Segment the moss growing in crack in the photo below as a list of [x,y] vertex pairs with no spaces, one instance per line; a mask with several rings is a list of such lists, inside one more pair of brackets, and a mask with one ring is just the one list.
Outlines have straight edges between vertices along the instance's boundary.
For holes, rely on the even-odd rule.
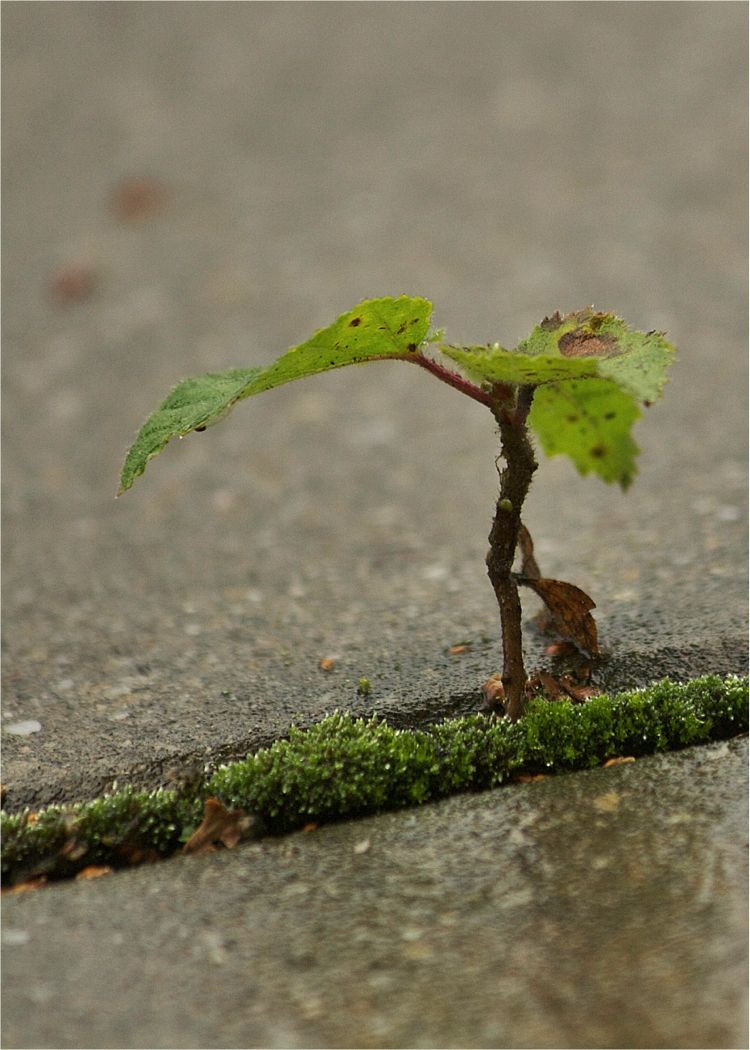
[[243,808],[259,814],[271,830],[284,831],[311,820],[318,822],[421,803],[433,796],[435,778],[439,776],[440,766],[434,741],[426,731],[400,731],[375,718],[363,721],[337,712],[305,731],[292,727],[288,739],[279,741],[241,762],[233,763],[218,770],[208,783],[207,790],[229,806]]
[[121,866],[170,855],[179,845],[183,827],[200,822],[201,806],[199,800],[180,798],[168,791],[139,792],[127,789],[90,802],[67,806],[51,806],[34,813],[2,814],[2,869],[4,878],[9,876],[13,882],[36,876],[67,877],[89,865],[107,864]]
[[260,813],[272,831],[286,831],[311,820],[322,821],[398,808],[460,792],[495,787],[520,772],[561,771],[590,768],[620,754],[639,756],[735,735],[747,729],[747,680],[709,676],[684,685],[665,680],[643,690],[593,698],[584,704],[533,700],[520,723],[476,715],[448,721],[421,731],[398,731],[375,719],[367,721],[336,713],[306,731],[293,729],[288,740],[279,741],[267,750],[216,771],[207,788],[228,805]]
[[532,703],[523,722],[519,758],[526,771],[572,770],[595,766],[611,757],[624,754],[638,756],[686,747],[732,736],[747,731],[747,678],[706,676],[684,684],[663,680],[645,689],[608,696],[595,696],[584,704],[550,704],[539,699]]
[[202,800],[211,794],[229,807],[251,811],[270,832],[285,832],[313,820],[318,823],[415,805],[452,794],[496,787],[518,774],[591,768],[616,755],[639,756],[735,736],[748,730],[748,678],[708,676],[682,685],[665,680],[642,690],[592,698],[585,703],[533,701],[520,722],[479,715],[450,720],[420,731],[396,730],[378,719],[362,720],[337,712],[305,731],[293,727],[288,737],[246,759],[220,768],[188,798],[163,790],[148,792],[125,791],[71,807],[50,807],[38,812],[2,816],[4,878],[12,883],[37,875],[65,877],[92,863],[119,866],[168,855],[175,851],[201,820]]

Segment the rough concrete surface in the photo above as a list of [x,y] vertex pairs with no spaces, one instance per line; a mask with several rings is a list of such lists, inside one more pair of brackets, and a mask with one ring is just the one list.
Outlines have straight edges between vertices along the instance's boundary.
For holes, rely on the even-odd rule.
[[240,847],[235,852],[177,861],[92,882],[54,887],[8,901],[5,910],[6,1047],[746,1047],[744,989],[746,985],[746,744],[744,740],[710,745],[667,757],[530,784]]
[[[169,447],[125,498],[113,500],[121,459],[138,426],[177,380],[193,373],[266,362],[366,296],[407,293],[431,297],[437,322],[456,340],[517,342],[547,312],[593,304],[618,311],[637,327],[666,329],[682,352],[664,400],[639,421],[640,475],[627,495],[580,477],[561,459],[541,463],[525,514],[544,570],[592,592],[609,660],[598,673],[613,689],[660,677],[746,669],[746,150],[746,7],[739,4],[320,4],[18,3],[5,5],[3,26],[4,616],[4,774],[10,807],[92,796],[116,779],[154,786],[183,762],[239,754],[335,707],[381,712],[404,724],[476,706],[481,683],[498,665],[498,617],[483,561],[496,485],[496,438],[488,412],[407,366],[381,363],[306,380],[244,404],[221,426]],[[25,1028],[30,1046],[64,998],[71,1011],[66,1045],[91,1045],[91,1015],[63,980],[91,966],[76,915],[112,894],[118,914],[131,915],[176,868],[170,865],[98,885],[58,887],[22,902],[28,916],[55,903],[47,934],[69,954],[33,957],[47,997]],[[580,1011],[585,959],[560,1002],[569,1006],[559,1045],[596,1043],[596,1006]],[[6,959],[6,1046],[17,1040],[30,955]],[[157,180],[164,194],[145,217],[121,188],[131,178]],[[175,994],[166,1045],[186,1045],[188,1007]],[[393,963],[404,1011],[424,1017],[423,995]],[[280,1046],[290,1031],[280,1010],[262,1039]],[[243,863],[227,856],[189,869],[231,874]],[[437,1043],[460,1037],[436,1016],[424,1028]],[[703,974],[728,941],[701,928],[708,939]],[[520,919],[513,950],[538,957]],[[216,996],[227,974],[209,967],[201,976]],[[126,937],[117,954],[124,966],[138,965]],[[480,979],[471,994],[489,1004],[494,988]],[[113,1020],[112,1045],[137,1045]],[[541,644],[528,634],[529,665],[542,660]],[[666,783],[686,759],[660,760]],[[40,731],[17,737],[8,728],[31,720]],[[373,683],[368,699],[355,693],[362,675]],[[116,912],[96,916],[116,934]],[[317,666],[324,656],[338,657],[328,675]],[[473,645],[458,657],[447,650],[465,639]]]

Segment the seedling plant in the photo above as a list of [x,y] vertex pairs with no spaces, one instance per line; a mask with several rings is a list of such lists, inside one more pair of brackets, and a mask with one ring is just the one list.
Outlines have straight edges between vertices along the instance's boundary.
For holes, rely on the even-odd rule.
[[[493,703],[514,722],[524,714],[530,683],[524,663],[519,585],[529,588],[544,601],[549,627],[592,660],[600,654],[592,598],[573,584],[543,576],[535,559],[532,539],[522,520],[522,510],[537,464],[529,431],[533,431],[546,455],[568,454],[582,476],[591,473],[626,490],[635,476],[638,450],[630,432],[642,409],[659,399],[675,349],[660,332],[631,330],[620,317],[590,308],[546,317],[513,351],[498,344],[458,346],[445,342],[443,331],[430,330],[431,304],[427,299],[403,296],[366,300],[264,368],[237,369],[190,378],[180,383],[142,426],[123,464],[119,493],[124,493],[172,438],[200,432],[224,418],[237,402],[294,380],[347,365],[389,360],[410,362],[489,409],[499,429],[500,455],[504,462],[489,541],[487,571],[498,602],[502,632],[503,670]],[[549,678],[541,683],[557,688]]]

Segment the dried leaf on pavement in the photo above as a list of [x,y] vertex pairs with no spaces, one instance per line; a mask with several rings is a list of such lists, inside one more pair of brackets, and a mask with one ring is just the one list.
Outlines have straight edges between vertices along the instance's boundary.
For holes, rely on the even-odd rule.
[[42,875],[33,877],[11,886],[2,888],[2,894],[19,894],[29,892],[44,887],[48,881],[47,876]]
[[504,688],[500,673],[495,673],[483,684],[482,689],[485,701],[485,705],[488,709],[493,710],[502,709],[504,698]]
[[574,702],[581,703],[591,696],[598,695],[600,691],[595,687],[578,683],[569,675],[555,676],[545,671],[540,671],[527,683],[532,693],[535,688],[541,688],[548,700],[570,699]]
[[78,872],[75,876],[75,881],[98,878],[112,873],[113,868],[107,865],[89,865]]
[[204,818],[201,824],[185,843],[182,851],[189,853],[210,852],[218,842],[230,849],[235,847],[247,834],[254,823],[254,818],[242,809],[227,810],[218,799],[210,798],[204,802]]
[[168,193],[165,184],[152,177],[141,176],[137,177],[127,177],[121,180],[112,193],[111,207],[117,219],[122,222],[138,222],[152,217],[162,211],[167,201]]

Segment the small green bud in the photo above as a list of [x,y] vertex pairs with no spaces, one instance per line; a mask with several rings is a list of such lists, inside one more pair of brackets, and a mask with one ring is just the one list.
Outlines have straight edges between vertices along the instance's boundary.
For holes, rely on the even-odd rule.
[[371,692],[371,685],[369,679],[364,677],[359,679],[357,690],[360,695],[364,696],[368,696]]
[[514,508],[512,503],[508,498],[504,498],[499,501],[499,508],[507,513],[512,513]]

